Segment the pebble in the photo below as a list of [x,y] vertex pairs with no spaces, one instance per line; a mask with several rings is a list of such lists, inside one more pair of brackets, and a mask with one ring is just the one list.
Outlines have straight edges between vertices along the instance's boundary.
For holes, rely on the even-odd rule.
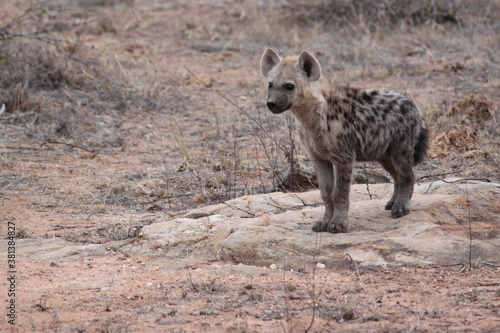
[[316,264],[316,268],[319,269],[323,269],[327,266],[324,264],[319,262]]

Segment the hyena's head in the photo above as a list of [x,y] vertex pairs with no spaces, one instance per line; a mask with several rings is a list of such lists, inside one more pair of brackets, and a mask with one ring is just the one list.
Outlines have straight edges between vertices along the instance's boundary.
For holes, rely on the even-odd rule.
[[321,75],[321,68],[317,59],[309,53],[304,51],[297,57],[285,57],[283,60],[272,48],[267,48],[263,54],[261,60],[261,70],[263,74],[268,80],[268,92],[267,107],[275,114],[281,113],[291,108],[298,103],[303,95],[303,91],[308,88],[311,82],[319,81]]

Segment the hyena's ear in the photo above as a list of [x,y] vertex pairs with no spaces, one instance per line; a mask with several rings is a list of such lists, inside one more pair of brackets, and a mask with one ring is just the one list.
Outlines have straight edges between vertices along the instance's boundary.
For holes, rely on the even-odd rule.
[[303,51],[299,57],[299,59],[298,64],[300,69],[304,70],[307,76],[311,82],[313,82],[319,80],[321,76],[321,67],[317,59],[311,54],[305,51]]
[[267,77],[269,73],[275,66],[281,62],[281,58],[279,56],[275,51],[270,48],[267,48],[264,52],[262,56],[260,65],[261,67],[261,71],[264,76]]

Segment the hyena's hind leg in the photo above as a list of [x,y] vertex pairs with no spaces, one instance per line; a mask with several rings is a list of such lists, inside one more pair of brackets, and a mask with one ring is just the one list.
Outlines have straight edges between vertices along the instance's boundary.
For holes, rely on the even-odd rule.
[[412,156],[407,156],[402,154],[396,159],[392,156],[388,156],[384,159],[380,161],[382,165],[391,175],[394,180],[394,192],[391,198],[388,202],[385,207],[386,210],[391,210],[391,215],[396,218],[408,214],[410,210],[410,204],[415,182],[415,178],[413,172],[413,163]]
[[319,160],[314,160],[314,165],[320,186],[321,192],[321,196],[325,204],[325,208],[324,215],[322,220],[315,223],[313,227],[313,231],[320,232],[327,231],[329,221],[330,221],[334,213],[332,196],[334,187],[334,170],[333,165],[329,161]]
[[394,183],[394,189],[393,194],[391,198],[387,203],[385,206],[386,211],[387,210],[391,210],[397,197],[399,193],[399,178],[395,167],[392,161],[392,157],[391,156],[387,156],[382,160],[380,162],[384,169],[389,172],[389,173],[393,179]]

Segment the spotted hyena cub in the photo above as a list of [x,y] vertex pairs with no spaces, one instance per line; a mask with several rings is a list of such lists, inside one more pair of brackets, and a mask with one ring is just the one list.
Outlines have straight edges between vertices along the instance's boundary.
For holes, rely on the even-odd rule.
[[399,217],[408,214],[415,181],[413,166],[422,162],[428,147],[428,130],[419,110],[411,100],[394,91],[382,89],[372,89],[364,90],[347,87],[333,87],[321,79],[321,68],[317,59],[308,52],[303,52],[298,56],[281,58],[276,52],[268,47],[261,58],[261,71],[268,80],[268,93],[267,106],[275,115],[289,110],[298,121],[300,138],[313,160],[320,185],[322,198],[325,204],[324,218],[314,224],[313,230],[317,232],[326,231],[334,233],[347,231],[348,225],[349,194],[352,170],[354,161],[378,161],[390,173],[394,180],[394,193],[384,209],[391,210],[392,217]]

